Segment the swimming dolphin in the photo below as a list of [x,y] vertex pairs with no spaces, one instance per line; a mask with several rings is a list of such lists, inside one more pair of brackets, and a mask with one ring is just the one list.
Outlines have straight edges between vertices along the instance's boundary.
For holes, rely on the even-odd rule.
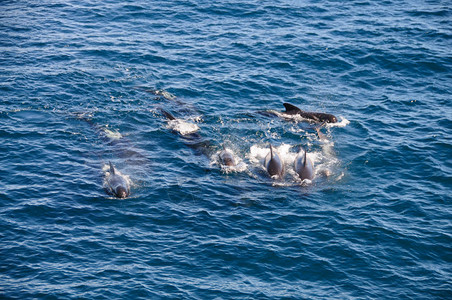
[[297,107],[291,104],[287,103],[283,103],[283,104],[286,109],[286,111],[282,113],[284,114],[291,115],[299,115],[304,118],[315,121],[316,122],[321,122],[336,123],[337,119],[334,115],[325,113],[309,112],[303,111]]
[[265,166],[268,173],[272,176],[276,175],[280,177],[283,175],[284,171],[284,166],[277,152],[273,151],[273,147],[270,143],[270,151],[265,158]]
[[220,161],[221,164],[227,166],[235,166],[236,164],[236,162],[231,151],[227,150],[223,144],[223,149],[220,153],[219,155]]
[[[185,134],[182,133],[175,130],[184,141],[184,142],[187,146],[196,150],[200,153],[205,155],[209,157],[212,151],[211,144],[210,140],[207,139],[202,136],[196,131]],[[169,112],[163,109],[159,109],[165,117],[170,121],[175,121],[180,120],[175,117]]]
[[308,152],[303,149],[301,149],[301,150],[296,157],[294,166],[296,172],[302,180],[307,179],[312,180],[314,177],[314,165],[311,159],[307,157],[307,153]]
[[107,193],[108,193],[118,198],[125,198],[129,196],[130,194],[130,188],[128,180],[120,173],[116,171],[114,167],[111,162],[109,162],[110,168],[110,174],[107,176],[106,181],[106,187]]
[[86,122],[91,128],[100,138],[106,145],[110,147],[109,151],[113,151],[115,154],[126,161],[128,165],[134,164],[135,165],[145,165],[149,164],[149,158],[145,155],[144,155],[142,150],[137,148],[131,140],[126,137],[123,137],[119,132],[110,130],[108,126],[102,126],[92,120],[90,116],[83,113],[79,113],[74,116],[79,120]]

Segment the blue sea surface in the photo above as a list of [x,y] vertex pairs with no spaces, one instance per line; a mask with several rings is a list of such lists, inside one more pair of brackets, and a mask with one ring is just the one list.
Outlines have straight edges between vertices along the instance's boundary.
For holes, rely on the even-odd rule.
[[[371,1],[245,0],[133,1],[28,1],[0,1],[0,299],[452,299],[452,6],[450,1]],[[333,113],[340,122],[320,127],[323,139],[316,132],[317,124],[279,117],[285,101],[308,111]],[[119,200],[104,191],[109,161],[131,181],[131,196]],[[293,169],[293,160],[301,146],[315,163],[316,177],[311,181],[301,181]],[[269,178],[262,163],[271,143],[280,154],[287,170],[282,179]],[[220,166],[218,156],[223,146],[231,150],[241,167],[229,169]],[[173,113],[177,120],[168,121],[160,110]]]

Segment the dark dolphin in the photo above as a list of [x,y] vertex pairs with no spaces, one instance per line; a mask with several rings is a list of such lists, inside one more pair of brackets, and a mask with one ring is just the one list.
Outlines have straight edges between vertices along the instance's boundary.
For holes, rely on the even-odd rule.
[[170,113],[162,109],[160,109],[160,110],[165,117],[169,120],[175,120],[176,118]]
[[[184,140],[184,144],[185,144],[189,147],[194,149],[200,153],[205,155],[208,156],[212,153],[213,149],[211,147],[211,141],[201,136],[198,132],[194,132],[186,134],[182,134],[178,132],[179,136]],[[163,109],[159,109],[162,113],[169,121],[174,121],[178,119],[175,117],[169,112]]]
[[108,176],[106,178],[106,189],[107,193],[112,195],[118,198],[125,198],[129,196],[130,194],[130,188],[128,180],[121,174],[115,170],[115,169],[111,162],[109,162],[110,168],[110,172]]
[[280,177],[284,174],[284,166],[277,152],[274,151],[272,146],[270,143],[270,151],[267,155],[265,159],[265,164],[264,162],[267,172],[271,175],[269,176],[274,176],[276,175]]
[[302,180],[307,179],[312,180],[314,177],[314,165],[311,159],[307,157],[307,153],[308,152],[303,149],[301,149],[301,150],[298,154],[295,160],[294,166],[296,172]]
[[288,103],[283,103],[283,104],[286,109],[286,111],[281,113],[288,115],[298,115],[304,118],[315,121],[315,122],[319,122],[336,123],[337,119],[334,115],[325,113],[309,112],[304,111],[293,105]]
[[224,145],[223,144],[223,149],[220,153],[219,156],[220,162],[222,165],[229,166],[234,166],[237,164],[234,158],[232,153],[228,150],[226,149]]
[[125,160],[128,164],[141,165],[150,163],[148,157],[143,154],[141,149],[137,149],[129,139],[125,137],[120,136],[117,138],[113,138],[109,136],[108,132],[112,132],[105,126],[102,126],[93,121],[88,115],[88,117],[83,114],[76,114],[77,119],[81,120],[87,123],[106,145],[110,147],[110,150],[114,152],[116,156],[117,156]]

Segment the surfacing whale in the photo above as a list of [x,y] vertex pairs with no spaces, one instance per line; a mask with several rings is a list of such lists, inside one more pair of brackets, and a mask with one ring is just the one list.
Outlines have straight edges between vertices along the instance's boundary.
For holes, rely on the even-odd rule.
[[291,104],[287,103],[283,103],[283,104],[286,109],[286,111],[282,112],[282,114],[291,115],[298,115],[304,118],[315,121],[315,122],[319,122],[336,123],[337,119],[334,115],[325,113],[312,112],[308,112],[304,111],[297,107]]
[[132,141],[125,137],[121,135],[118,131],[114,131],[109,129],[108,125],[102,126],[92,120],[90,116],[83,113],[74,115],[79,120],[86,122],[105,144],[107,146],[111,149],[108,150],[114,151],[115,155],[125,160],[128,165],[146,165],[150,162],[148,158],[141,149],[136,148]]
[[[168,121],[170,125],[176,125],[172,126],[173,131],[177,132],[187,146],[194,149],[200,153],[208,156],[213,151],[211,148],[211,142],[207,139],[200,135],[198,132],[199,127],[195,124],[189,123],[175,117],[169,112],[163,109],[160,109],[161,113],[165,116]],[[189,130],[186,132],[177,127],[186,127],[194,127],[193,130]]]
[[109,194],[114,196],[118,198],[125,198],[129,196],[130,194],[130,187],[129,182],[126,177],[119,172],[115,169],[111,162],[109,162],[110,167],[110,171],[107,177],[106,178],[106,192]]
[[274,151],[273,147],[270,143],[270,151],[265,158],[265,160],[264,164],[268,173],[272,176],[276,176],[281,177],[284,173],[284,166],[279,155],[276,151]]
[[227,150],[223,144],[223,149],[219,154],[220,163],[225,166],[236,166],[237,163],[234,158],[232,153],[228,149]]
[[313,179],[315,174],[314,171],[314,165],[312,161],[307,155],[307,151],[302,148],[298,154],[295,160],[294,167],[296,172],[299,176],[301,180],[307,179],[311,180]]

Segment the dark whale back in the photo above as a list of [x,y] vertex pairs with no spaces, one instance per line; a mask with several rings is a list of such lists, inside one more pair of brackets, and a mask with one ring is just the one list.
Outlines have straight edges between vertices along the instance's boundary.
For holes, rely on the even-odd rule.
[[288,103],[283,103],[283,104],[286,109],[285,114],[292,115],[299,115],[304,118],[316,121],[317,122],[321,122],[336,123],[337,119],[334,115],[325,113],[312,112],[308,112],[304,111],[293,105]]

